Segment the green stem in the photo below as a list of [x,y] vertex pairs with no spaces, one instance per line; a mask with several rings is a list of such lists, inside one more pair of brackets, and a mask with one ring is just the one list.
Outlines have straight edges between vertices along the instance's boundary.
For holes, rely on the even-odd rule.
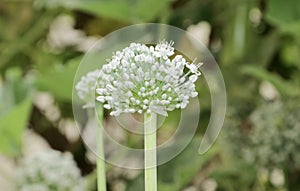
[[144,160],[145,176],[145,191],[157,191],[157,168],[156,143],[156,139],[157,119],[157,115],[154,113],[149,114],[145,113],[144,116],[144,125],[145,123],[144,130],[144,152],[145,156]]
[[103,108],[102,104],[96,104],[97,115],[98,119],[97,138],[98,154],[97,163],[97,185],[98,191],[106,191],[106,181],[105,164],[104,155],[103,136]]

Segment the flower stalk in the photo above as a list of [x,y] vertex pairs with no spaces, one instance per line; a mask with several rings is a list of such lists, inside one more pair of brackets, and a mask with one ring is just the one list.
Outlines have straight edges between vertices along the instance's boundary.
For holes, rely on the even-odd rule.
[[97,137],[97,147],[98,151],[97,166],[97,190],[100,191],[106,191],[106,181],[105,164],[104,155],[103,136],[103,105],[99,103],[96,103],[97,116],[98,120]]
[[98,79],[100,72],[100,70],[94,70],[81,77],[80,81],[76,84],[76,88],[78,97],[86,103],[83,107],[83,108],[87,109],[87,112],[89,119],[93,119],[96,117],[98,123],[97,134],[97,148],[98,152],[97,165],[97,185],[98,191],[106,191],[106,176],[104,155],[103,136],[103,104],[102,104],[98,102],[95,103],[95,91]]
[[156,139],[157,119],[157,114],[153,113],[149,113],[151,114],[145,113],[144,116],[144,155],[144,168],[145,174],[144,178],[145,182],[145,191],[157,191],[157,164],[156,143]]

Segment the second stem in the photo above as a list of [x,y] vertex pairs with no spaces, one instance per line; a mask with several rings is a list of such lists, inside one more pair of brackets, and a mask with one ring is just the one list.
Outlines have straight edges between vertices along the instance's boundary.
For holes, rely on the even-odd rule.
[[104,155],[103,138],[103,108],[102,104],[97,104],[96,107],[98,120],[97,137],[98,155],[99,155],[97,159],[97,185],[98,191],[106,191],[106,182],[105,163]]

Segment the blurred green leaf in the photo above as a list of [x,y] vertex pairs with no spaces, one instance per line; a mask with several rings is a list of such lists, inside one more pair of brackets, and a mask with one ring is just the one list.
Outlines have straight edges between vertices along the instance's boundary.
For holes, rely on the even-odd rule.
[[299,22],[300,17],[299,12],[300,14],[300,2],[297,0],[289,0],[288,4],[287,1],[283,0],[270,0],[272,1],[268,1],[267,18],[268,18],[276,23],[281,24],[287,24],[297,22]]
[[29,75],[25,77],[22,76],[22,72],[20,68],[11,68],[5,72],[5,80],[2,86],[0,86],[0,116],[5,114],[7,113],[13,108],[20,103],[25,99],[30,96],[33,91],[32,82],[32,80]]
[[298,0],[289,0],[288,2],[284,0],[270,0],[272,1],[268,1],[268,5],[266,14],[266,18],[272,23],[278,26],[282,31],[287,32],[288,32],[299,35],[300,25],[300,1]]
[[293,40],[289,41],[288,41],[284,43],[283,42],[281,53],[280,51],[280,56],[286,67],[287,66],[293,66],[298,68],[299,71],[300,69],[300,54],[299,56],[300,48],[300,43],[298,43]]
[[[42,15],[36,15],[37,20],[32,20],[32,22],[28,27],[28,31],[21,31],[25,33],[23,35],[15,36],[12,37],[14,40],[6,42],[4,41],[5,42],[5,46],[1,49],[0,56],[1,57],[0,62],[0,69],[4,68],[8,65],[10,64],[12,65],[16,65],[16,63],[11,62],[14,58],[18,58],[22,53],[27,53],[32,50],[33,44],[41,38],[46,32],[48,28],[50,23],[55,15],[56,14],[49,11]],[[11,23],[14,23],[18,21],[18,20],[14,21],[11,21]],[[7,40],[7,37],[4,38]]]
[[88,1],[77,0],[73,1],[65,1],[65,3],[63,3],[63,6],[69,9],[73,9],[78,10],[95,15],[95,16],[113,18],[113,19],[126,21],[131,18],[130,17],[130,4],[128,1],[120,0],[100,1],[94,1],[92,0]]
[[20,154],[21,150],[21,143],[22,145],[21,139],[23,131],[26,126],[28,119],[30,115],[31,107],[31,100],[26,98],[23,102],[14,107],[14,108],[4,115],[0,116],[0,151],[7,155],[14,156]]
[[74,59],[67,64],[65,65],[56,65],[56,67],[49,71],[41,71],[37,78],[36,84],[38,89],[42,91],[47,91],[51,93],[57,98],[64,101],[71,101],[72,99],[72,94],[73,82],[75,74],[76,74],[77,68],[80,62],[81,58],[77,59]]
[[[153,19],[165,9],[166,9],[169,4],[172,0],[145,0],[141,1],[133,0],[97,0],[99,1],[91,0],[85,0],[87,1],[79,0],[71,0],[67,1],[58,1],[55,3],[69,9],[79,10],[100,17],[104,17],[123,21],[128,22],[149,21]],[[53,3],[44,2],[46,4],[52,4],[49,6],[53,6]],[[40,0],[41,2],[46,0]]]
[[[145,0],[141,1],[137,1],[135,5],[137,5],[134,7],[133,5],[132,10],[133,16],[137,15],[137,19],[138,18],[142,21],[149,21],[153,19],[154,19],[154,17],[159,15],[160,14],[167,14],[166,12],[168,8],[169,3],[173,1],[174,0]],[[152,8],[149,10],[150,6]]]
[[32,106],[30,96],[32,92],[32,84],[30,78],[22,76],[22,72],[20,68],[11,68],[5,72],[5,80],[3,84],[0,88],[0,145],[0,151],[7,155],[14,156],[20,154],[21,148],[21,141],[22,133],[25,127],[30,116],[31,104]]
[[279,91],[281,95],[299,95],[300,91],[298,87],[294,87],[293,84],[287,81],[286,81],[279,76],[271,73],[261,68],[260,68],[253,66],[246,66],[242,67],[242,73],[250,75],[260,80],[265,80],[273,84],[278,91]]
[[270,34],[266,36],[262,36],[253,34],[249,35],[249,41],[247,44],[247,51],[252,53],[251,54],[249,53],[245,55],[245,59],[247,63],[253,63],[253,64],[265,67],[271,62],[280,44],[280,33],[277,31],[273,31],[275,32],[270,32]]

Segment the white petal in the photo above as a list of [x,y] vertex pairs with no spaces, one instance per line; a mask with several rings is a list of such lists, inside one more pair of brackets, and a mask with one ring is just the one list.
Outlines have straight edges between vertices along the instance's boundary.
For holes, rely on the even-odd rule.
[[102,103],[106,102],[105,101],[105,97],[103,96],[99,96],[95,99],[98,101]]
[[153,105],[151,106],[150,107],[151,111],[152,111],[156,113],[163,116],[168,116],[168,114],[163,106]]
[[194,83],[195,82],[197,82],[195,81],[199,78],[198,77],[197,75],[193,75],[189,77],[189,80]]

